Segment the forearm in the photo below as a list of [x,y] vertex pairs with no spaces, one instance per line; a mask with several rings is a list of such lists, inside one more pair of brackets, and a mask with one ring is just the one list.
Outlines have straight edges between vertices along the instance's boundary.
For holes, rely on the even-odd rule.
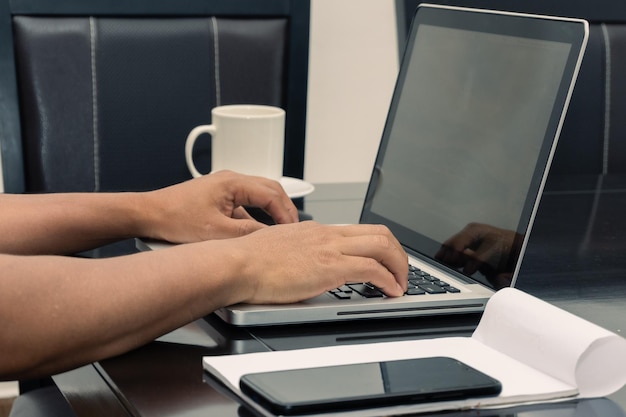
[[168,249],[105,259],[84,259],[67,257],[0,255],[0,378],[20,379],[52,374],[87,363],[123,353],[224,306],[239,303],[291,303],[311,298],[349,282],[356,282],[364,276],[390,296],[401,296],[406,289],[407,255],[388,229],[378,225],[325,226],[312,222],[266,227],[242,237],[181,245]]
[[27,195],[0,194],[0,253],[27,254],[69,254],[93,248],[113,241],[131,237],[147,237],[179,243],[185,243],[242,236],[266,226],[251,218],[242,207],[248,205],[261,208],[271,215],[277,223],[290,223],[298,221],[297,209],[278,182],[258,177],[250,177],[227,171],[223,171],[150,192],[128,193],[70,193]]
[[0,343],[0,379],[25,378],[51,374],[122,353],[146,343],[157,337],[207,314],[218,307],[240,301],[232,286],[237,285],[236,274],[240,261],[213,241],[159,251],[109,259],[95,260],[45,256],[27,257],[0,255],[0,323],[2,337]]
[[67,254],[97,247],[110,242],[130,237],[141,236],[145,223],[147,204],[142,204],[147,194],[129,193],[69,193],[65,194],[21,195],[0,194],[0,253],[29,254]]

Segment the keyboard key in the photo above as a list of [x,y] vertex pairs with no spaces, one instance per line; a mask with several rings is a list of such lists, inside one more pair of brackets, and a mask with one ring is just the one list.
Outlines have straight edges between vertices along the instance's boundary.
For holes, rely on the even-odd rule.
[[328,291],[330,293],[336,297],[336,298],[344,300],[351,299],[353,294],[353,290],[344,284],[342,287]]
[[381,291],[370,284],[365,283],[361,284],[348,284],[349,287],[364,297],[369,298],[376,298],[385,296]]
[[424,284],[419,286],[421,288],[425,291],[430,294],[441,294],[446,293],[446,289],[445,289],[440,286],[430,283],[428,284]]
[[448,285],[445,288],[446,291],[452,293],[460,293],[461,291],[459,289]]
[[421,295],[426,294],[426,290],[425,292],[423,289],[416,287],[414,288],[408,288],[406,292],[404,293],[407,295]]
[[351,299],[352,297],[352,295],[347,293],[339,292],[334,292],[336,293],[331,293],[337,298],[343,300]]
[[426,285],[430,284],[431,282],[427,280],[423,279],[409,279],[409,284],[414,286],[418,286],[423,284]]

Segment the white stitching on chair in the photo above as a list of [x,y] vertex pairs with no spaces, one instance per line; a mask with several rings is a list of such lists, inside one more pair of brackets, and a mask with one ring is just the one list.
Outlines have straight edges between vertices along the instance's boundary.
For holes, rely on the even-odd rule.
[[214,55],[215,89],[215,94],[216,106],[221,106],[221,86],[220,73],[219,50],[219,31],[216,17],[214,15],[211,19],[214,35]]
[[602,23],[601,25],[605,47],[605,107],[604,136],[603,148],[602,169],[602,175],[608,174],[609,144],[610,146],[610,129],[611,91],[611,49],[610,38],[606,24]]
[[93,140],[93,158],[94,180],[94,191],[100,191],[100,185],[99,154],[98,119],[97,92],[96,61],[96,37],[95,20],[93,16],[89,18],[90,32],[90,42],[91,64],[92,108],[92,118]]

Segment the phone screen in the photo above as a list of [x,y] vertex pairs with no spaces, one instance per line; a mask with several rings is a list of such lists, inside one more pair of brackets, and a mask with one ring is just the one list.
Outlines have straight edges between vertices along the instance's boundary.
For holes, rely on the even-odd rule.
[[392,405],[460,399],[500,394],[501,382],[455,359],[444,357],[430,357],[426,358],[300,369],[243,375],[240,381],[241,391],[275,414],[293,415],[306,413],[364,408],[370,408],[383,405]]

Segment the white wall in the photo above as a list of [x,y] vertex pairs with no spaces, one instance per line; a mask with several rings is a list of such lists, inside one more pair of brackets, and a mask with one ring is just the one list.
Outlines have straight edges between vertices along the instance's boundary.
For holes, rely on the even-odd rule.
[[398,69],[397,33],[394,0],[311,0],[310,64],[309,74],[307,128],[305,159],[305,180],[315,183],[346,182],[361,182],[369,179],[385,120]]

